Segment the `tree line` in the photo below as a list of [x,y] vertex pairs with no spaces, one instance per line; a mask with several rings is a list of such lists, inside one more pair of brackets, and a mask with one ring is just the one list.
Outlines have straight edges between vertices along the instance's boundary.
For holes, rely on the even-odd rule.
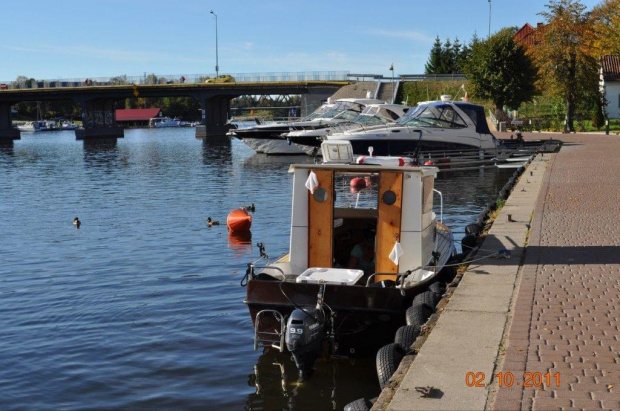
[[515,39],[516,27],[503,28],[484,41],[474,35],[470,43],[463,46],[456,38],[454,42],[447,40],[442,44],[437,36],[424,71],[428,74],[442,74],[465,73],[468,80],[468,92],[475,97],[492,101],[496,110],[508,109],[518,109],[521,104],[534,101],[538,96],[549,96],[562,101],[564,116],[564,132],[573,131],[576,111],[590,116],[594,125],[600,127],[605,119],[605,100],[599,86],[599,63],[601,55],[620,54],[620,0],[604,0],[590,11],[578,0],[551,0],[540,14],[546,22],[535,30],[535,44],[528,47]]

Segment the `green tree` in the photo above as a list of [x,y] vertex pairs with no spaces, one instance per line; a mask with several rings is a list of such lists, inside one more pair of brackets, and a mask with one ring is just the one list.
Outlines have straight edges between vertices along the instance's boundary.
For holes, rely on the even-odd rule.
[[429,75],[432,74],[439,74],[438,69],[439,70],[441,66],[442,54],[442,47],[441,42],[438,36],[437,36],[430,52],[429,60],[425,65],[425,74]]
[[478,97],[491,100],[497,110],[502,110],[504,105],[514,109],[518,108],[521,103],[531,101],[536,93],[536,87],[537,71],[531,59],[526,53],[525,48],[514,40],[515,28],[505,28],[484,41],[473,42],[471,48],[471,54],[464,67],[472,93]]
[[562,97],[565,102],[565,132],[575,131],[574,124],[577,103],[585,104],[589,101],[600,99],[598,88],[598,67],[596,58],[591,56],[588,46],[591,26],[588,20],[588,15],[585,11],[586,7],[578,1],[572,0],[551,0],[547,7],[548,11],[540,13],[547,21],[538,46],[533,48],[533,55],[537,64],[545,88],[554,94]]

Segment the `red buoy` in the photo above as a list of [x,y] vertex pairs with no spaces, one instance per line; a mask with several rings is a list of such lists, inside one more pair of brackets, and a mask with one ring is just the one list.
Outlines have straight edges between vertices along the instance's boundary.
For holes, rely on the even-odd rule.
[[431,160],[429,160],[425,162],[424,165],[426,166],[430,166],[434,165],[434,162]]
[[248,231],[251,227],[252,219],[251,215],[244,209],[235,209],[230,212],[227,218],[227,226],[230,232],[235,232]]
[[356,177],[350,180],[350,187],[358,189],[365,188],[369,185],[369,181],[368,181],[364,178],[358,177]]

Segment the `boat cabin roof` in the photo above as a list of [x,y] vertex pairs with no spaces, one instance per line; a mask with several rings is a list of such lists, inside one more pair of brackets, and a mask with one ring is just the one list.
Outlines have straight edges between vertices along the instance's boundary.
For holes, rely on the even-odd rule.
[[298,169],[318,170],[316,169],[328,170],[330,169],[338,172],[367,173],[395,172],[404,173],[416,172],[422,174],[422,176],[432,175],[434,176],[438,173],[439,169],[435,167],[423,167],[401,166],[369,165],[349,164],[292,164],[289,169],[290,174],[291,173]]

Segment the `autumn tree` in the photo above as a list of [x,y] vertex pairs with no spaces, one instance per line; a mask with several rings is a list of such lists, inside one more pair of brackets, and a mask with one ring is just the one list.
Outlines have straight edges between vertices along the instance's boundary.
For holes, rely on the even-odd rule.
[[590,45],[590,49],[594,57],[598,57],[602,55],[616,54],[620,54],[620,0],[605,0],[594,8],[590,14],[590,18],[592,29],[592,41]]
[[588,16],[585,12],[585,6],[575,0],[551,0],[547,7],[548,11],[539,13],[546,19],[547,23],[542,31],[539,44],[532,52],[545,88],[550,92],[561,97],[565,103],[565,132],[574,132],[574,123],[577,104],[600,100],[598,93],[598,72],[597,59],[592,56],[588,48],[589,31]]
[[511,108],[518,108],[521,103],[531,101],[536,93],[535,83],[537,78],[537,71],[531,59],[526,53],[524,46],[514,40],[515,28],[505,28],[484,41],[477,41],[472,44],[470,55],[464,67],[464,71],[467,76],[472,94],[478,97],[491,100],[497,110],[501,110],[505,105]]

